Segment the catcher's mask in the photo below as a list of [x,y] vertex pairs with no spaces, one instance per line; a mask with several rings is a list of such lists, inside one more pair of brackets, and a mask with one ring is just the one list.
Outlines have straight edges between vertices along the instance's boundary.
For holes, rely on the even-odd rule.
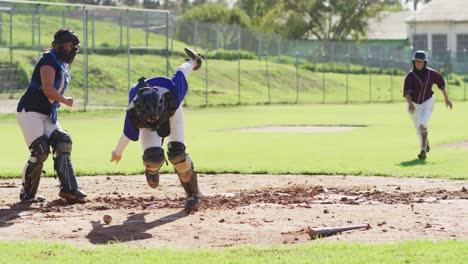
[[[68,63],[72,63],[76,55],[79,50],[80,41],[77,35],[71,30],[67,28],[65,28],[57,31],[54,36],[54,40],[52,42],[52,46],[56,53],[58,58],[62,61]],[[64,49],[64,44],[70,42],[74,45],[70,52]]]
[[151,124],[152,123],[157,123],[163,114],[165,109],[164,102],[164,96],[155,89],[150,87],[143,87],[138,90],[137,95],[133,102],[136,109],[139,115],[143,122]]

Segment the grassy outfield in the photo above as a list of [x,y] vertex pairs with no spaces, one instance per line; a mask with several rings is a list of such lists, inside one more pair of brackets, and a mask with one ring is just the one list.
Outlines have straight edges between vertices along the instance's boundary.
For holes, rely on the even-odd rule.
[[138,263],[345,263],[349,264],[358,263],[468,263],[468,257],[466,253],[468,242],[452,241],[437,242],[425,241],[420,241],[386,244],[373,244],[339,243],[335,242],[329,243],[318,241],[308,245],[292,246],[281,246],[265,248],[255,247],[242,247],[219,250],[208,249],[186,250],[160,249],[156,248],[148,249],[125,248],[118,245],[110,245],[91,248],[80,248],[58,243],[34,242],[14,243],[0,242],[0,263],[7,263]]
[[[390,176],[435,177],[457,179],[467,179],[468,163],[468,149],[449,149],[438,147],[442,144],[460,141],[467,139],[468,123],[460,120],[465,120],[468,109],[468,102],[455,102],[453,111],[447,110],[442,102],[437,102],[434,112],[429,124],[429,136],[432,148],[425,162],[420,162],[416,157],[419,151],[418,140],[404,103],[392,104],[322,105],[281,105],[199,108],[185,108],[186,130],[186,145],[198,171],[202,173],[214,173],[231,172],[236,173],[319,174],[386,175]],[[122,161],[118,164],[109,163],[110,153],[120,137],[123,125],[124,110],[107,112],[86,112],[60,113],[60,124],[71,133],[74,142],[72,158],[78,175],[111,174],[141,174],[143,170],[141,157],[142,153],[140,143],[131,142],[124,153]],[[0,139],[0,177],[19,177],[29,153],[14,115],[1,116],[0,129],[3,135]],[[237,128],[265,126],[266,125],[360,125],[367,126],[348,132],[324,133],[276,133],[240,132],[231,130]],[[52,160],[50,157],[45,166],[48,175],[53,175]],[[163,166],[162,171],[173,172],[172,166]]]

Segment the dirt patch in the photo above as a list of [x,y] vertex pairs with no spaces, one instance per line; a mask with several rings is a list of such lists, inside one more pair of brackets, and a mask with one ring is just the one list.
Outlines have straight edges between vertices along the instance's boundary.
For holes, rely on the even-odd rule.
[[351,131],[355,129],[365,127],[363,126],[328,126],[319,125],[315,126],[271,126],[255,127],[251,127],[231,129],[230,131],[245,132],[261,132],[282,133],[325,133],[338,132]]
[[[307,233],[308,227],[357,225],[369,223],[373,227],[369,230],[344,232],[338,235],[322,239],[364,242],[386,242],[419,239],[441,240],[450,239],[468,240],[468,181],[460,181],[429,179],[408,179],[383,177],[274,175],[201,175],[199,180],[204,196],[203,204],[198,212],[188,215],[182,209],[184,202],[184,193],[175,175],[161,175],[161,185],[155,190],[147,186],[143,175],[133,176],[115,176],[79,177],[79,182],[92,201],[86,204],[68,205],[57,197],[58,189],[57,180],[50,178],[42,179],[39,194],[43,194],[49,199],[42,203],[28,204],[18,203],[20,180],[0,180],[0,239],[9,241],[28,240],[66,241],[78,245],[92,245],[119,242],[125,245],[151,247],[155,246],[184,247],[225,247],[237,245],[267,245],[313,243]],[[106,213],[114,218],[110,224],[104,224],[103,217]]]
[[450,143],[448,144],[440,145],[441,148],[452,149],[468,149],[468,139],[465,140],[457,142]]

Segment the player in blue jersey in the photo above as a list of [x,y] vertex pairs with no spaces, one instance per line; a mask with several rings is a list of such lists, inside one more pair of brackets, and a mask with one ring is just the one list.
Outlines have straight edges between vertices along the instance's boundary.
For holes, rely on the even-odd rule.
[[189,212],[196,211],[199,207],[202,195],[198,186],[198,178],[192,161],[186,152],[183,109],[181,104],[187,94],[188,88],[187,78],[192,71],[200,68],[203,57],[190,49],[184,49],[191,59],[178,67],[172,78],[163,77],[141,78],[131,89],[129,93],[129,103],[125,119],[123,132],[117,145],[112,151],[111,160],[116,163],[120,161],[123,152],[130,140],[135,141],[141,140],[143,151],[143,162],[145,166],[145,173],[148,185],[154,189],[159,185],[159,171],[165,161],[164,151],[162,147],[164,137],[168,137],[167,152],[168,159],[172,164],[187,195],[185,210]]
[[86,203],[86,194],[79,189],[70,156],[72,148],[72,141],[70,135],[62,129],[57,119],[57,109],[61,103],[71,107],[74,102],[73,98],[64,96],[65,91],[70,81],[70,65],[73,61],[79,49],[80,42],[78,37],[72,30],[64,28],[56,32],[50,49],[42,55],[36,64],[29,84],[27,89],[19,101],[17,108],[17,119],[22,131],[27,145],[31,153],[22,174],[22,187],[19,198],[23,201],[33,202],[45,199],[36,195],[44,163],[48,157],[52,146],[54,165],[60,183],[60,189],[59,196],[71,203]]

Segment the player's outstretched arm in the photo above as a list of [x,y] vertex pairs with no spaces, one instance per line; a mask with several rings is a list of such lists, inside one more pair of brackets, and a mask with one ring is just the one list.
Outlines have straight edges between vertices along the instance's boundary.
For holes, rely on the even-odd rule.
[[110,161],[113,162],[118,163],[120,160],[122,156],[124,150],[128,144],[130,140],[125,134],[122,134],[116,147],[112,150],[111,154],[111,158]]

